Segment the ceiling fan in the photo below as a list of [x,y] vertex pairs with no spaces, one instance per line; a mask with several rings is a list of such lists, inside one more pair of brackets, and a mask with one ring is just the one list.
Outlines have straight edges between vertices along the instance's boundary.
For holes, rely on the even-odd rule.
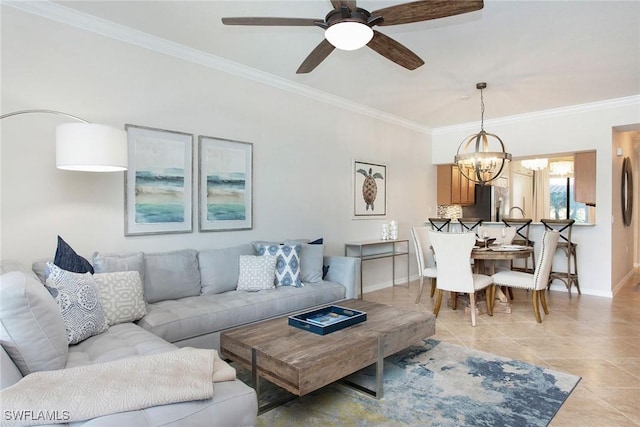
[[325,39],[310,53],[297,70],[298,74],[309,73],[319,65],[336,47],[345,50],[354,50],[366,45],[383,56],[403,67],[413,70],[424,64],[423,60],[410,50],[395,40],[373,29],[372,27],[404,24],[441,18],[479,10],[483,8],[483,0],[427,0],[411,2],[385,8],[370,12],[356,6],[356,0],[346,1],[331,0],[334,9],[329,12],[324,19],[265,17],[233,17],[221,18],[224,25],[275,26],[316,26],[325,30]]

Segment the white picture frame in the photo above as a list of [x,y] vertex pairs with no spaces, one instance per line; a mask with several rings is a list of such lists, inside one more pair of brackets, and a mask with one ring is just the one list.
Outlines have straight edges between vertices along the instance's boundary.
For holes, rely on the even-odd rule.
[[227,231],[252,229],[253,223],[253,202],[252,192],[253,177],[252,173],[253,165],[253,143],[206,136],[199,136],[198,140],[199,148],[199,175],[198,180],[199,190],[199,231]]
[[383,163],[357,160],[353,160],[352,172],[353,192],[353,219],[379,218],[386,217],[387,213],[387,183],[388,179],[387,170],[387,165]]
[[177,233],[189,233],[193,231],[193,135],[189,133],[125,124],[128,138],[128,168],[125,174],[125,236]]

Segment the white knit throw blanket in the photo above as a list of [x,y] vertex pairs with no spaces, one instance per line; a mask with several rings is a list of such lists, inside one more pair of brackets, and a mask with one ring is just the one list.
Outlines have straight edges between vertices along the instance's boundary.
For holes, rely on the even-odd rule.
[[174,351],[151,355],[135,357],[103,363],[53,371],[45,371],[29,374],[12,386],[0,391],[0,400],[2,408],[2,426],[39,425],[80,421],[120,412],[137,410],[154,406],[186,401],[207,399],[212,397],[214,392],[213,382],[235,380],[235,369],[219,358],[215,350],[184,348]]

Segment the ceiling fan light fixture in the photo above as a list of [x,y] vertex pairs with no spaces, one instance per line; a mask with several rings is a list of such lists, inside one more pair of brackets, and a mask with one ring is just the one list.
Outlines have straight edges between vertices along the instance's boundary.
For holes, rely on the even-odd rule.
[[325,38],[336,48],[349,51],[360,49],[369,43],[373,37],[374,33],[372,29],[364,23],[352,21],[337,22],[325,30]]

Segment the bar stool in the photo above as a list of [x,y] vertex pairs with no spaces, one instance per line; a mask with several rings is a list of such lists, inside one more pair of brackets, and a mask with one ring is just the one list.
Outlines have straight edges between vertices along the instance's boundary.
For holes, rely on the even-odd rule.
[[461,225],[461,232],[474,231],[477,238],[481,238],[479,237],[477,232],[477,228],[482,225],[483,219],[481,218],[458,218],[458,221]]
[[[548,287],[555,278],[564,282],[571,298],[571,287],[574,283],[580,296],[581,293],[578,279],[577,256],[577,244],[571,240],[572,231],[572,227],[575,222],[573,219],[560,220],[552,219],[540,219],[547,230],[555,230],[560,232],[560,238],[557,245],[557,249],[563,251],[567,258],[567,266],[566,271],[559,271],[552,269],[549,279]],[[571,266],[573,259],[573,269]]]
[[447,218],[428,218],[429,223],[431,224],[432,230],[436,231],[445,232],[449,232],[450,225],[451,219]]
[[[504,223],[506,227],[512,227],[516,228],[516,236],[512,242],[515,244],[534,247],[535,243],[529,239],[530,226],[533,220],[529,218],[503,218],[502,222]],[[532,251],[531,257],[525,259],[525,264],[524,268],[518,267],[513,267],[513,261],[511,261],[511,270],[522,271],[529,273],[533,273],[536,264],[535,261],[535,255]],[[532,261],[532,266],[529,268],[529,258]]]

